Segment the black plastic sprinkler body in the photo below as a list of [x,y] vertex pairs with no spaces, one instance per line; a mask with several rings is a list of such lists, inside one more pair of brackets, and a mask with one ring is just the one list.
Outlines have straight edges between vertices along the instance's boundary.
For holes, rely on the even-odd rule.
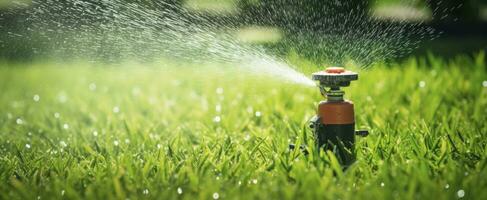
[[348,166],[355,161],[355,153],[354,149],[355,141],[355,135],[366,136],[368,135],[368,131],[355,131],[355,127],[354,106],[352,102],[344,99],[344,91],[340,90],[340,88],[349,86],[351,81],[358,80],[358,74],[354,72],[345,70],[344,68],[332,67],[322,71],[314,73],[313,72],[312,79],[319,82],[319,87],[322,95],[326,97],[326,100],[320,102],[317,110],[317,115],[310,120],[310,127],[314,132],[316,144],[318,149],[322,148],[326,151],[327,150],[333,151],[343,166]]

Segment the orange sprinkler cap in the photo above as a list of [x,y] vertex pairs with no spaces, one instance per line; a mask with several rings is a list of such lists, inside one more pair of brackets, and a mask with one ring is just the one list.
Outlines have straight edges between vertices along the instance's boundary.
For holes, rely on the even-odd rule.
[[326,71],[324,72],[329,73],[338,74],[346,72],[345,71],[345,69],[341,67],[330,67],[324,70]]

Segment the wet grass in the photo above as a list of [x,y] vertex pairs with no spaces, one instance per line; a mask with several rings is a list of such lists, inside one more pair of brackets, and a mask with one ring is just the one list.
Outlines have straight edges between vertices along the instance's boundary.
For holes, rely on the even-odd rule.
[[[40,63],[13,67],[9,63],[0,68],[0,199],[263,199],[458,199],[481,199],[487,197],[487,74],[483,55],[474,58],[460,57],[447,61],[430,56],[422,59],[410,59],[399,64],[378,65],[370,70],[361,72],[361,79],[347,89],[347,97],[355,101],[357,126],[370,129],[370,137],[357,139],[357,162],[345,172],[341,171],[334,157],[311,148],[311,154],[305,157],[296,151],[286,151],[288,143],[312,144],[313,140],[306,121],[314,115],[316,103],[322,99],[316,89],[238,73],[229,67],[200,66],[196,68],[177,65],[163,68],[137,67],[93,67],[77,64],[66,67]],[[304,60],[291,57],[292,61],[309,73],[317,69]]]

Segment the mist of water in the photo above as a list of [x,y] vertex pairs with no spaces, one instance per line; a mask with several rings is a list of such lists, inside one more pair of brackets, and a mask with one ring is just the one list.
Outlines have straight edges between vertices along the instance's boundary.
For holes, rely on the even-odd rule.
[[89,59],[93,61],[110,61],[131,60],[148,61],[162,57],[191,62],[222,62],[229,63],[251,73],[266,74],[284,81],[311,86],[315,85],[312,81],[285,61],[266,52],[266,49],[260,46],[247,44],[235,37],[235,28],[231,23],[225,25],[213,23],[205,18],[182,7],[178,7],[161,1],[155,1],[148,4],[138,3],[132,3],[122,0],[100,1],[95,2],[76,0],[68,0],[66,1],[34,1],[30,19],[32,26],[31,30],[49,42],[42,44],[50,47],[49,55],[57,57],[69,57],[79,59]]
[[[234,34],[239,25],[234,21],[218,22],[183,7],[161,1],[91,0],[34,0],[26,20],[29,21],[28,34],[22,35],[27,39],[33,40],[41,38],[41,46],[48,47],[51,51],[38,53],[61,58],[88,59],[95,61],[109,61],[132,60],[149,61],[162,57],[168,57],[178,60],[196,62],[226,62],[252,73],[265,74],[286,81],[303,85],[314,86],[313,82],[286,61],[267,52],[266,48],[258,45],[253,45],[240,41]],[[332,1],[323,5],[322,11],[328,13],[319,26],[327,28],[319,31],[311,31],[316,24],[303,24],[299,30],[292,31],[294,35],[288,42],[291,47],[299,52],[312,51],[329,65],[343,65],[351,59],[366,68],[375,62],[397,57],[409,53],[419,45],[420,41],[437,37],[438,33],[430,27],[422,26],[422,22],[412,23],[384,23],[373,16],[369,18],[361,9],[351,9],[347,14],[341,13],[335,14],[334,9],[348,6],[346,2]],[[289,19],[288,12],[274,13],[270,10],[271,18]],[[292,19],[297,22],[303,19]],[[304,15],[302,17],[317,17]]]

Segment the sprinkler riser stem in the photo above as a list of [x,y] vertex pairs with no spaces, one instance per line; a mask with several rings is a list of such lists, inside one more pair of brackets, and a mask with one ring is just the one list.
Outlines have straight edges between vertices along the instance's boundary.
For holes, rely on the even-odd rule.
[[344,101],[344,97],[343,94],[339,94],[333,93],[329,92],[331,93],[326,93],[326,97],[329,102],[342,102]]
[[315,141],[318,148],[321,148],[326,151],[333,151],[342,165],[347,166],[353,163],[355,159],[354,147],[355,141],[355,130],[354,107],[352,102],[343,99],[343,95],[341,101],[328,99],[319,103],[317,115],[312,121],[312,127],[316,139]]

